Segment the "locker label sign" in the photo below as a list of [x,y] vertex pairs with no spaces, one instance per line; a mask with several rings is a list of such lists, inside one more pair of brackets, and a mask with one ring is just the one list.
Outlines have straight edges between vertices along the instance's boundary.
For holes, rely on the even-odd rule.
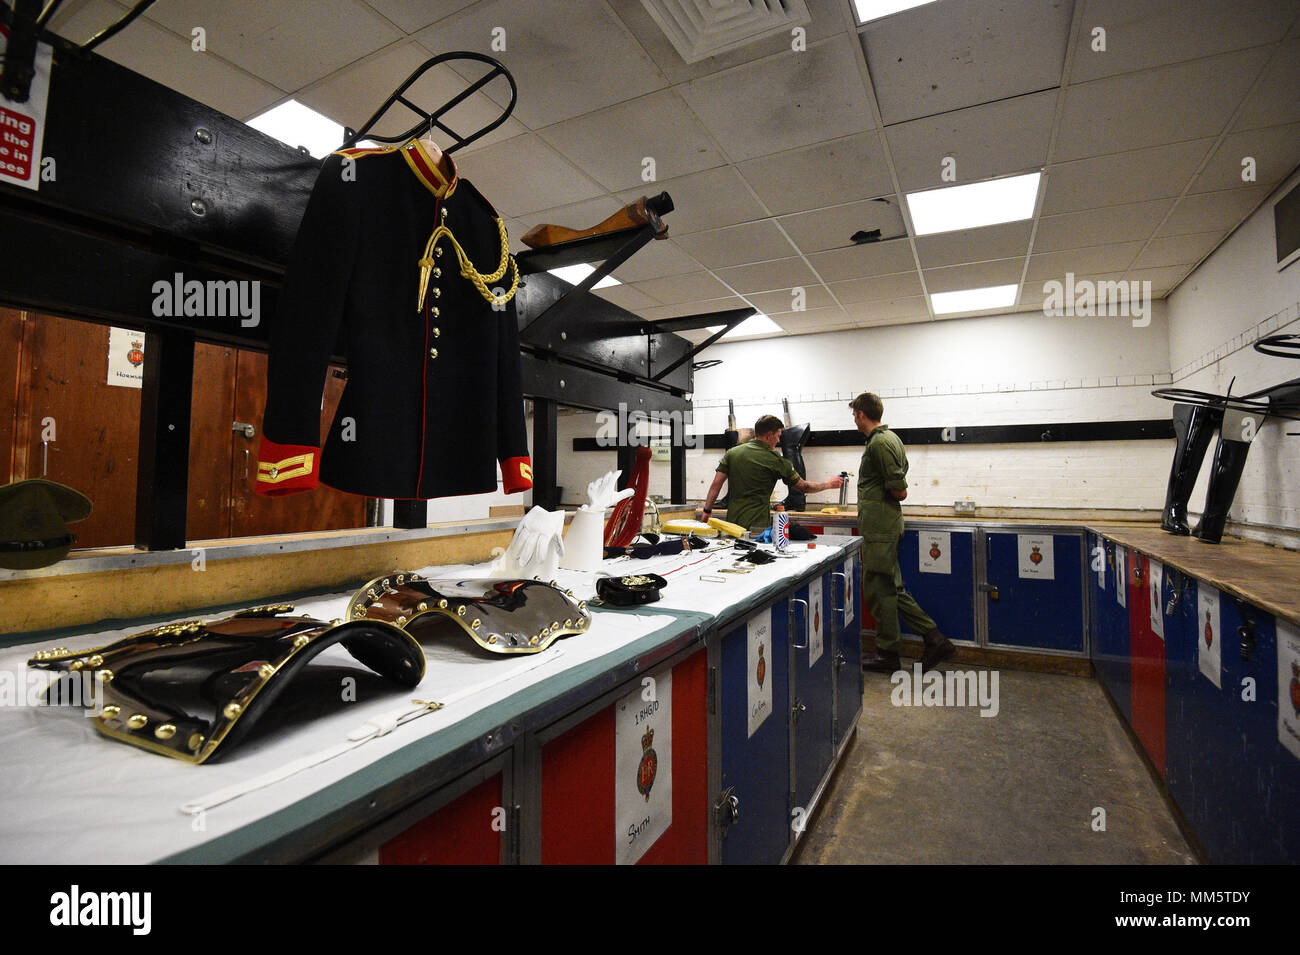
[[1278,619],[1276,623],[1278,674],[1278,734],[1280,743],[1296,757],[1300,759],[1300,630],[1288,622]]
[[1017,534],[1019,561],[1019,578],[1054,580],[1054,538],[1051,534],[1041,535]]
[[855,616],[855,583],[858,573],[858,564],[856,558],[846,561],[843,570],[845,574],[844,583],[844,594],[843,619],[842,626],[847,626]]
[[924,573],[951,575],[951,532],[937,532],[923,531],[918,534],[919,572]]
[[752,737],[765,720],[771,715],[773,708],[772,688],[774,675],[771,661],[774,657],[772,634],[772,607],[752,616],[747,623],[748,660],[747,693],[748,737]]
[[1127,570],[1126,549],[1117,545],[1114,550],[1115,561],[1116,599],[1118,605],[1126,609],[1126,598],[1128,582]]
[[1198,582],[1197,617],[1196,629],[1198,650],[1198,667],[1200,672],[1217,687],[1221,689],[1221,658],[1222,640],[1220,630],[1220,592],[1214,587]]
[[808,623],[809,669],[821,658],[824,648],[824,632],[823,579],[819,577],[810,583],[809,590],[809,618]]
[[1150,595],[1150,622],[1153,633],[1163,641],[1165,637],[1164,630],[1164,612],[1162,596],[1163,567],[1157,560],[1149,560],[1148,588]]
[[617,864],[634,864],[672,824],[672,672],[667,670],[621,699],[615,705],[616,739],[615,832],[616,858]]

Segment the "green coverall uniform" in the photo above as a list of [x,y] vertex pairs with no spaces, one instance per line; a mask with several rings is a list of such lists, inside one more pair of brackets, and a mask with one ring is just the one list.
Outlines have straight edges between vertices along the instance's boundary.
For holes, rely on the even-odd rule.
[[792,488],[802,479],[791,462],[764,442],[756,438],[748,442],[729,449],[723,456],[716,469],[728,477],[727,520],[751,531],[760,531],[770,525],[770,499],[777,480],[783,480]]
[[903,442],[883,424],[869,434],[859,469],[858,492],[858,529],[862,539],[863,591],[869,611],[876,621],[876,647],[879,652],[897,651],[900,638],[899,615],[905,619],[912,633],[924,635],[936,628],[936,624],[922,609],[905,588],[898,562],[898,548],[904,532],[904,522],[900,502],[888,492],[907,489],[908,464]]

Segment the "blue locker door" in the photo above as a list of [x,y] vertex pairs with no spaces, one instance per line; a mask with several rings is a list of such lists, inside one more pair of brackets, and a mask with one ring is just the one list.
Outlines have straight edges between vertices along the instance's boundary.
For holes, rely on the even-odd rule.
[[[1081,535],[991,532],[987,536],[987,582],[997,590],[986,594],[989,643],[1029,649],[1046,649],[1080,652],[1084,649],[1082,556]],[[1021,576],[1021,553],[1022,537],[1025,541],[1044,538],[1051,541],[1051,576]],[[1045,542],[1026,555],[1027,574],[1040,573],[1045,575],[1048,565]],[[1028,560],[1036,554],[1039,561]]]
[[843,562],[833,573],[831,578],[835,586],[834,596],[836,645],[836,746],[841,745],[858,721],[861,711],[863,692],[861,619],[859,614],[860,600],[860,564],[856,556]]
[[[937,541],[927,548],[927,570],[921,570],[920,539],[929,535],[925,525],[907,528],[899,549],[899,563],[906,588],[947,637],[956,641],[975,643],[975,613],[973,532],[959,530],[938,532],[949,536],[944,541],[950,541],[950,553],[945,555]],[[906,622],[900,619],[904,633],[909,632]],[[947,573],[938,572],[940,568],[948,569]]]
[[[1209,679],[1198,670],[1198,644],[1197,597],[1200,584],[1165,568],[1165,593],[1170,594],[1171,578],[1175,575],[1185,582],[1174,613],[1164,617],[1165,639],[1165,721],[1166,783],[1172,797],[1196,831],[1202,827],[1196,822],[1197,786],[1202,777],[1198,765],[1204,757],[1203,748],[1220,743],[1219,733],[1227,714],[1220,700],[1221,694]],[[1215,733],[1215,741],[1205,739],[1207,729]]]
[[802,817],[805,821],[816,789],[833,761],[833,660],[836,644],[828,611],[831,606],[831,575],[827,573],[818,578],[821,596],[815,596],[813,584],[800,588],[796,596],[807,603],[806,613],[803,604],[791,600],[791,637],[794,650],[791,686],[795,763],[795,810],[804,809]]
[[744,622],[724,635],[721,641],[721,760],[723,789],[733,788],[737,803],[738,818],[723,833],[721,847],[722,861],[727,864],[778,864],[791,839],[789,792],[790,767],[789,730],[789,650],[786,600],[781,600],[749,619],[771,620],[765,635]]
[[[1131,674],[1127,598],[1122,588],[1126,587],[1127,549],[1090,533],[1088,551],[1090,588],[1092,592],[1092,618],[1093,624],[1092,659],[1099,677],[1129,723],[1132,719]],[[1101,571],[1094,572],[1097,557],[1101,557]],[[1120,603],[1122,594],[1126,603]]]

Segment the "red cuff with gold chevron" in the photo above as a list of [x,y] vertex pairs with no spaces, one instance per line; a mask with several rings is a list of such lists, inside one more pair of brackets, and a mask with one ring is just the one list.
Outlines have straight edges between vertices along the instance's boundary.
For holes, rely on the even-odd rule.
[[524,456],[505,459],[500,465],[503,478],[504,492],[508,494],[525,491],[533,488],[533,477],[530,457]]
[[312,490],[318,487],[320,451],[318,447],[279,444],[262,436],[254,491],[260,495],[274,497]]

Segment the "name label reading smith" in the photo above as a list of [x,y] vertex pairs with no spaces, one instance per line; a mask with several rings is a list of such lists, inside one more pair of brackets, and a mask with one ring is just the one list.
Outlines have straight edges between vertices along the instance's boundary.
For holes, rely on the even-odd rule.
[[56,926],[131,926],[134,935],[148,935],[151,930],[151,892],[81,892],[78,885],[73,884],[68,892],[56,892],[51,897],[50,924]]

